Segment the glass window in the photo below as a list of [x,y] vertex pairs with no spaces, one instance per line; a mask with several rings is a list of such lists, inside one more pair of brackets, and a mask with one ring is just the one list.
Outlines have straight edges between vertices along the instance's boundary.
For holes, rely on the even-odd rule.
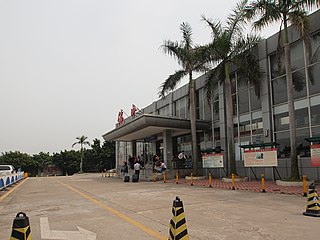
[[278,150],[278,158],[290,157],[290,141],[289,132],[287,131],[285,132],[277,133],[275,134],[276,142],[279,144],[277,148]]
[[252,120],[252,124],[251,129],[252,127],[252,133],[253,135],[258,134],[262,134],[263,132],[263,125],[262,118],[258,118],[260,119],[256,119]]
[[[320,93],[320,64],[316,64],[308,68],[309,80],[309,93],[310,95]],[[320,52],[320,50],[318,51]],[[320,55],[320,53],[318,54]]]
[[284,74],[285,74],[284,63],[284,59],[282,54],[280,64],[281,66],[279,71],[279,64],[277,58],[277,54],[275,53],[269,56],[270,60],[271,74],[271,79],[273,79]]
[[237,115],[238,111],[237,113],[237,96],[235,95],[232,96],[233,106],[233,114],[234,116]]
[[306,108],[301,109],[295,110],[296,126],[298,128],[304,127],[308,127],[309,125],[308,109]]
[[234,73],[230,75],[231,85],[233,95],[235,92],[236,94],[237,89],[236,88],[236,80],[235,73]]
[[304,139],[310,137],[309,131],[309,127],[308,129],[297,130],[296,135],[297,150],[297,154],[301,156],[302,157],[310,157],[310,144]]
[[214,128],[214,139],[215,141],[220,140],[220,128]]
[[294,99],[295,99],[299,98],[304,97],[307,95],[306,86],[305,69],[297,71],[293,73],[292,73],[294,88]]
[[240,137],[246,136],[250,136],[251,134],[251,126],[250,121],[245,121],[247,122],[241,122],[239,125]]
[[249,112],[249,100],[248,91],[241,91],[243,92],[239,92],[238,100],[239,102],[239,114],[240,114],[244,113]]
[[302,41],[298,41],[300,42],[295,43],[290,46],[290,52],[291,62],[291,66],[292,70],[296,70],[300,68],[304,67],[304,53]]
[[275,131],[284,130],[288,130],[289,128],[289,119],[288,112],[283,113],[274,115],[274,121],[275,127]]
[[320,127],[313,127],[312,130],[312,136],[315,137],[320,136]]
[[248,84],[247,80],[243,80],[239,79],[239,78],[238,76],[237,83],[237,87],[238,91],[239,91],[243,90],[248,89]]
[[320,32],[317,33],[311,36],[311,45],[312,53],[310,61],[311,64],[320,61]]
[[263,135],[254,135],[256,136],[252,136],[252,140],[253,144],[259,143],[263,143]]
[[213,121],[219,120],[219,101],[215,101],[213,104]]
[[259,98],[258,97],[255,92],[254,88],[251,88],[250,91],[250,97],[251,111],[252,111],[256,110],[261,109],[261,99]]
[[283,77],[272,81],[272,85],[273,99],[273,104],[277,104],[282,103],[287,101],[287,94],[286,81],[285,77]]
[[313,126],[316,125],[320,125],[320,105],[315,105],[317,106],[311,106],[311,123]]

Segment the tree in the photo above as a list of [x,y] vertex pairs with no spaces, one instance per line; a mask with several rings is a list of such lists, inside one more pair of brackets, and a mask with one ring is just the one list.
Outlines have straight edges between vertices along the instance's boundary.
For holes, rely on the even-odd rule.
[[[299,174],[296,141],[296,129],[295,114],[293,93],[294,87],[293,79],[291,70],[290,53],[288,31],[288,26],[290,25],[299,31],[301,37],[305,43],[305,47],[309,48],[310,44],[309,43],[308,31],[309,23],[307,16],[306,8],[318,7],[320,3],[320,0],[276,0],[272,1],[268,0],[255,0],[248,4],[245,12],[248,19],[254,19],[253,27],[258,30],[263,28],[274,22],[280,22],[279,38],[278,49],[282,51],[284,47],[284,61],[286,77],[287,87],[289,122],[290,137],[291,157],[291,178],[295,179],[299,179]],[[280,32],[283,28],[284,32]],[[283,33],[284,38],[281,37]]]
[[198,165],[197,167],[198,159],[197,143],[196,128],[196,118],[195,87],[195,83],[193,77],[193,72],[202,72],[206,70],[206,68],[202,58],[203,48],[200,46],[194,46],[192,38],[192,29],[189,24],[184,22],[180,25],[180,29],[182,34],[182,42],[174,42],[169,40],[165,41],[161,48],[165,54],[175,58],[181,67],[181,69],[170,75],[163,83],[160,88],[159,97],[165,97],[168,92],[174,90],[183,77],[188,75],[189,79],[189,97],[190,117],[192,144],[193,171],[196,176],[198,173]]
[[85,145],[91,146],[90,145],[90,144],[87,140],[86,142],[87,137],[83,135],[80,137],[76,137],[76,138],[78,141],[72,144],[72,149],[75,145],[80,144],[80,156],[81,154],[80,159],[81,157],[80,162],[80,173],[84,172],[83,171],[82,167],[83,165],[83,149]]
[[255,86],[256,93],[259,97],[260,91],[260,86],[259,82],[261,74],[258,63],[253,52],[253,47],[257,44],[260,39],[257,35],[243,35],[243,28],[246,22],[244,9],[245,9],[247,2],[246,0],[237,4],[232,13],[228,17],[224,27],[219,20],[213,21],[203,16],[203,20],[208,24],[212,32],[212,41],[206,47],[206,51],[204,56],[207,61],[212,63],[215,67],[207,75],[205,86],[208,99],[211,99],[211,94],[214,86],[219,82],[223,83],[225,88],[226,110],[227,140],[228,154],[230,166],[230,173],[237,174],[235,160],[234,133],[233,113],[232,88],[230,77],[230,69],[232,66],[236,68],[239,76],[239,81]]

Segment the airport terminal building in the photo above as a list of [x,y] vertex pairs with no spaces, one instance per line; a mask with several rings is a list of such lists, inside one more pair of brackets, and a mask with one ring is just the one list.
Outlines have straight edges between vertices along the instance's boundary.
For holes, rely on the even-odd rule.
[[[259,176],[263,171],[269,179],[275,177],[273,168],[245,168],[243,158],[243,149],[239,146],[262,143],[277,143],[277,170],[282,178],[290,176],[290,148],[288,106],[287,101],[286,78],[278,69],[276,53],[278,41],[278,35],[276,34],[266,39],[261,40],[257,47],[257,57],[260,67],[265,73],[261,82],[260,97],[256,95],[254,88],[248,85],[239,85],[237,72],[235,68],[231,74],[233,90],[235,152],[238,175],[247,176],[253,172]],[[116,162],[119,167],[130,156],[140,156],[144,162],[152,163],[152,156],[157,153],[165,162],[169,169],[177,167],[172,160],[183,150],[187,155],[191,155],[191,134],[188,104],[188,86],[185,85],[169,94],[166,98],[157,100],[139,111],[133,117],[127,117],[123,122],[116,124],[115,128],[103,135],[104,140],[116,141]],[[305,139],[320,136],[320,10],[310,15],[311,22],[310,31],[312,56],[309,60],[307,57],[306,48],[298,33],[291,28],[289,32],[293,81],[298,78],[300,84],[296,84],[294,92],[296,120],[296,135],[300,175],[305,174],[311,179],[320,180],[320,167],[312,167],[311,162],[310,142]],[[228,157],[226,133],[226,121],[224,84],[219,84],[215,86],[212,99],[208,102],[204,88],[206,76],[204,75],[196,79],[196,108],[198,149],[202,151],[219,148],[224,149],[224,169],[211,169],[213,175],[225,175],[229,168],[227,161]],[[198,163],[199,169],[203,169],[201,158]]]

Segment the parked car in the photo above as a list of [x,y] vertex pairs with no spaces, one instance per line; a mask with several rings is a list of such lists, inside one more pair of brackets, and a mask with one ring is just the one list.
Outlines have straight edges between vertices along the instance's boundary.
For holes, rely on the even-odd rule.
[[0,165],[0,174],[4,175],[8,174],[12,174],[16,172],[14,167],[11,165]]

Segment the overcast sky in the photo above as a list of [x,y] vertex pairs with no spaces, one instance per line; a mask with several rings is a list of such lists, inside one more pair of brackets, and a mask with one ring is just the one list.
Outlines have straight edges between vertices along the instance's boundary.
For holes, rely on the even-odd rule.
[[[122,109],[129,114],[132,102],[139,108],[143,108],[158,99],[159,85],[178,68],[175,60],[163,54],[159,49],[164,40],[181,40],[179,27],[182,22],[189,22],[193,29],[195,43],[204,44],[210,41],[210,31],[200,19],[202,14],[213,19],[225,19],[235,5],[235,1],[231,0],[220,1],[216,0],[113,0],[26,0],[22,1],[14,0],[0,0],[0,122],[0,152],[13,151],[17,150],[31,154],[42,152],[59,152],[65,149],[69,150],[78,136],[85,135],[91,143],[95,137],[103,141],[101,136],[115,127],[118,111]],[[262,36],[267,35],[263,31]]]

